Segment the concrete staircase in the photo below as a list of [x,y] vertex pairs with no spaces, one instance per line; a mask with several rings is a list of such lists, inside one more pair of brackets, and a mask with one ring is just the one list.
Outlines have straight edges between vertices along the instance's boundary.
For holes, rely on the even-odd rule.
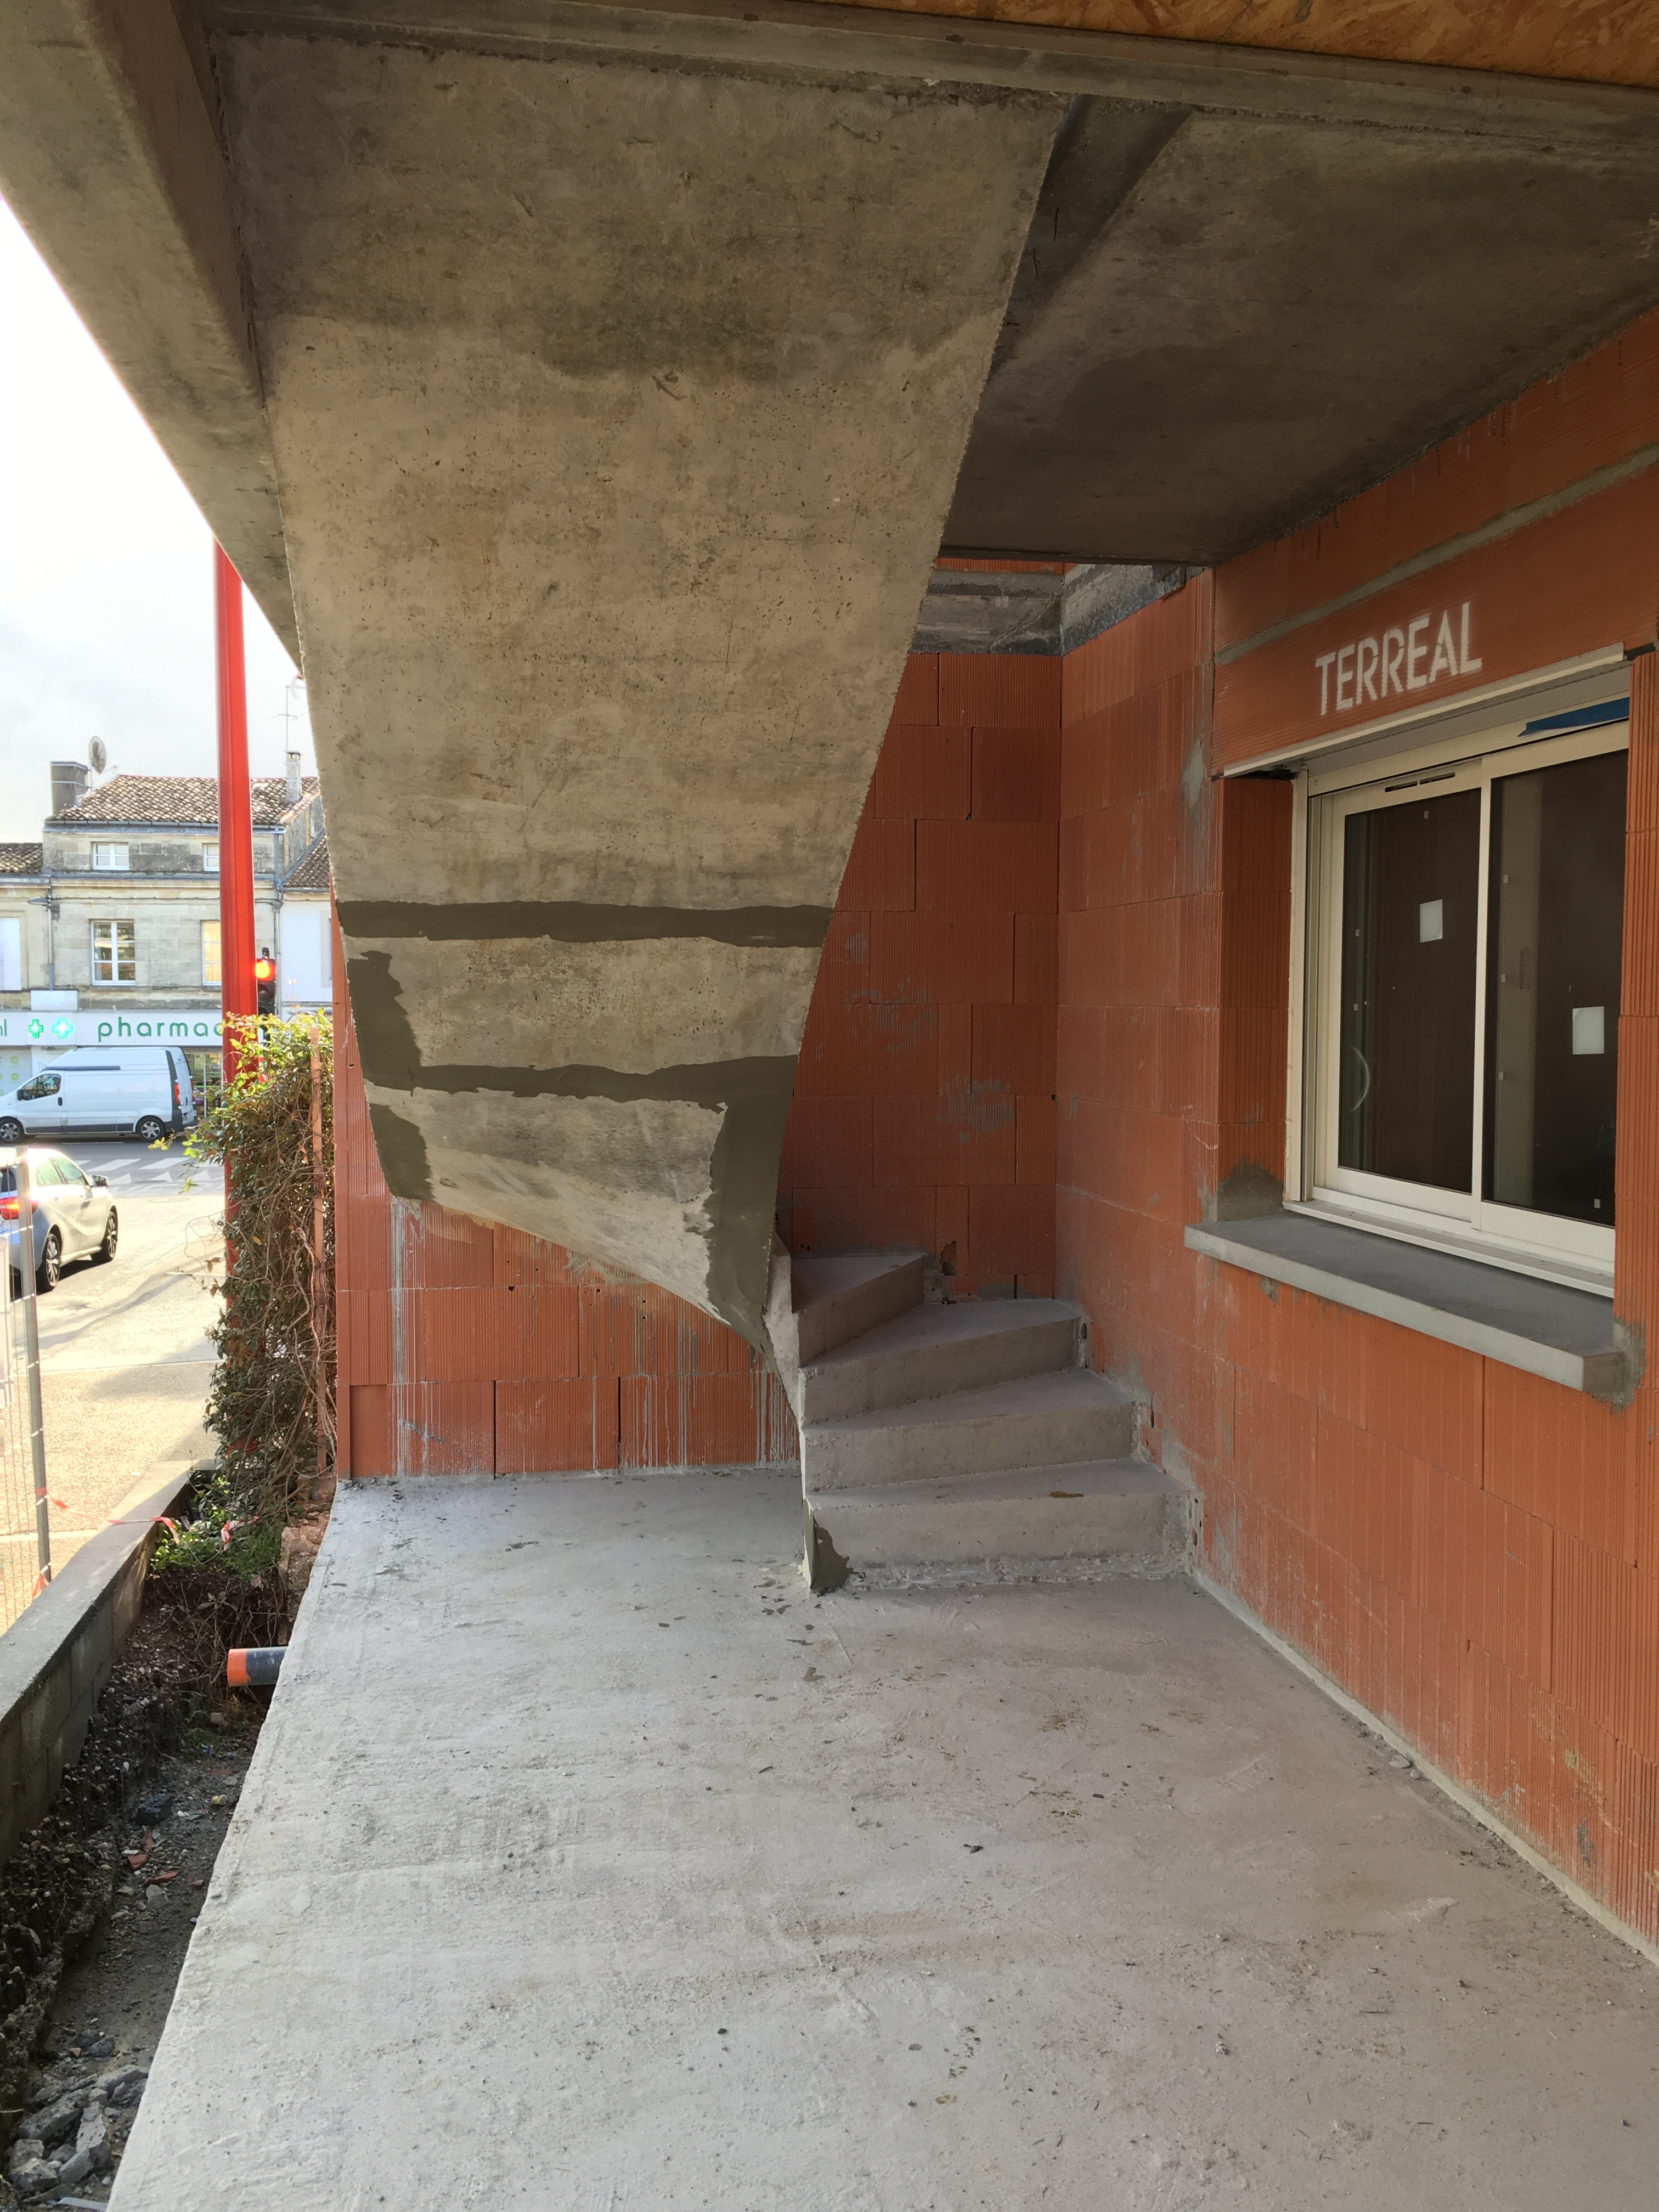
[[926,1255],[789,1259],[780,1249],[768,1313],[773,1343],[801,1431],[808,1571],[815,1588],[835,1588],[852,1572],[869,1580],[1096,1577],[1107,1573],[1167,1573],[1185,1560],[1186,1495],[1165,1474],[1135,1455],[1138,1409],[1127,1395],[1081,1364],[1086,1323],[1075,1306],[1054,1299],[945,1305],[924,1302]]

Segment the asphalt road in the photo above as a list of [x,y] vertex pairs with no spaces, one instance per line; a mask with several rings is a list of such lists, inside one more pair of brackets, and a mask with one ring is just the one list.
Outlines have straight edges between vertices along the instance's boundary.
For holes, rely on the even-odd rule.
[[83,1261],[66,1267],[57,1289],[38,1302],[49,1493],[63,1504],[51,1509],[54,1562],[58,1564],[112,1516],[137,1487],[155,1488],[172,1468],[203,1457],[211,1447],[200,1421],[214,1355],[206,1334],[218,1310],[207,1286],[219,1261],[222,1177],[186,1161],[178,1143],[161,1150],[130,1141],[77,1144],[64,1147],[85,1170],[106,1176],[119,1218],[119,1246],[112,1265]]

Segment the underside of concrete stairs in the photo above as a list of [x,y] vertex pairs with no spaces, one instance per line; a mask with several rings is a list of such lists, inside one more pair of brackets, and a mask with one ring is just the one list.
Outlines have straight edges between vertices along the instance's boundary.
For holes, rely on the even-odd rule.
[[853,1574],[866,1581],[1077,1579],[1113,1573],[1168,1574],[1185,1565],[1188,1516],[1185,1492],[1137,1453],[1138,1407],[1128,1395],[1085,1366],[1086,1323],[1076,1306],[1054,1299],[952,1304],[927,1298],[925,1255],[896,1253],[794,1261],[777,1255],[769,1315],[801,1435],[807,1571],[814,1589],[835,1589]]

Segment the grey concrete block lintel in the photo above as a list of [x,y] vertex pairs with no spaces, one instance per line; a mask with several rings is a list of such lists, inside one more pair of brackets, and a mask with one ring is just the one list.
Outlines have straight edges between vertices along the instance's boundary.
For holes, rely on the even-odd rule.
[[1255,1220],[1187,1227],[1187,1248],[1258,1276],[1431,1337],[1613,1403],[1626,1403],[1637,1379],[1632,1358],[1607,1297],[1358,1230],[1288,1212]]

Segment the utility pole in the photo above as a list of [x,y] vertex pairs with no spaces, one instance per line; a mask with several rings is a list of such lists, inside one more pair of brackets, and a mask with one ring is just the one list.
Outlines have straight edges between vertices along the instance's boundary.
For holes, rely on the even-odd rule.
[[227,1086],[234,1080],[240,1051],[234,1021],[257,1013],[254,896],[241,580],[222,548],[215,544],[214,565],[217,687],[219,867],[223,1074]]

